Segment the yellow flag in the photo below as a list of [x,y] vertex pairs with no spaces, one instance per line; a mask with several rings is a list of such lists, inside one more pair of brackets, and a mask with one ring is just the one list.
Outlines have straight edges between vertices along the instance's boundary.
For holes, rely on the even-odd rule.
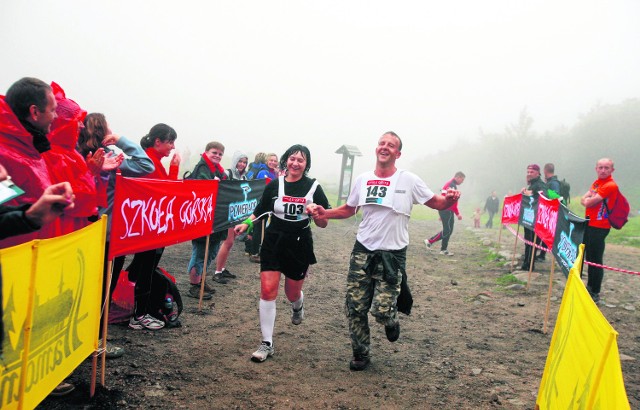
[[623,381],[617,343],[617,332],[613,329],[591,298],[580,278],[580,267],[583,261],[584,245],[580,245],[579,254],[569,274],[558,315],[535,406],[540,409],[630,409]]
[[105,240],[105,219],[102,220],[71,234],[51,239],[34,241],[16,247],[0,250],[0,260],[2,264],[3,320],[6,338],[3,342],[0,375],[1,397],[0,408],[18,408],[18,404],[22,399],[22,407],[33,408],[97,348],[97,336],[99,327]]

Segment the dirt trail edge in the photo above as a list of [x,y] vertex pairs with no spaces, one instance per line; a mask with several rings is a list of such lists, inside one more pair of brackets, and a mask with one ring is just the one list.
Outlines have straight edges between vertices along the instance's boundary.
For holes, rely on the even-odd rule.
[[[499,229],[473,229],[458,221],[449,248],[453,256],[439,255],[437,250],[427,251],[422,241],[440,228],[439,221],[411,221],[407,266],[414,304],[411,316],[401,315],[401,337],[396,343],[387,342],[383,328],[372,319],[372,366],[365,372],[350,372],[348,365],[351,353],[347,322],[343,310],[348,257],[354,241],[356,228],[353,220],[331,221],[327,229],[313,229],[318,262],[305,283],[305,319],[299,327],[291,324],[289,304],[280,288],[274,337],[275,355],[263,363],[252,363],[249,358],[261,340],[258,318],[259,265],[248,261],[242,242],[234,244],[227,268],[239,277],[224,285],[213,283],[217,291],[212,301],[205,302],[202,312],[198,311],[198,300],[187,297],[188,277],[185,271],[191,249],[190,242],[167,248],[160,265],[176,276],[186,304],[181,327],[156,331],[132,330],[123,325],[110,325],[109,341],[126,348],[125,356],[107,362],[107,388],[99,388],[93,400],[88,399],[90,360],[85,361],[69,378],[78,388],[66,398],[46,398],[39,409],[90,409],[133,408],[182,409],[232,408],[243,409],[408,409],[533,409],[565,283],[563,275],[556,267],[547,335],[542,333],[551,262],[539,263],[527,290],[521,285],[507,289],[496,281],[510,272],[508,263],[495,257]],[[602,296],[607,303],[600,309],[619,334],[618,340],[624,378],[631,408],[640,408],[640,277],[606,270]],[[605,264],[632,270],[640,269],[640,250],[607,245]],[[501,236],[502,249],[512,250],[515,237],[505,230]]]

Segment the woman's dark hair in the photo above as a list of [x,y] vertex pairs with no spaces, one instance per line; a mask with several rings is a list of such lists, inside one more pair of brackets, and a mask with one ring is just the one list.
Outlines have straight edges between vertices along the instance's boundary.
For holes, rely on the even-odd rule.
[[305,156],[306,162],[306,166],[304,171],[304,175],[306,175],[310,169],[311,165],[311,157],[309,149],[305,145],[295,144],[285,151],[285,153],[281,156],[280,161],[280,169],[286,172],[287,168],[287,161],[290,156],[297,153],[301,153],[304,158]]
[[174,142],[177,138],[177,134],[175,130],[171,127],[162,123],[160,123],[153,126],[150,130],[148,134],[141,138],[140,144],[143,149],[146,149],[154,146],[156,138],[163,142]]
[[83,122],[85,126],[81,130],[78,140],[78,149],[84,158],[90,152],[95,152],[97,149],[102,147],[102,141],[107,134],[109,129],[105,116],[101,113],[90,113],[85,118]]

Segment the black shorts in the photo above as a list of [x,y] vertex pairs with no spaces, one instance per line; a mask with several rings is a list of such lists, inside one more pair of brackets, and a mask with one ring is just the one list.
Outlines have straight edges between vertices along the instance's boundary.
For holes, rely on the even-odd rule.
[[266,230],[260,253],[261,267],[261,271],[278,271],[284,274],[288,278],[295,280],[305,279],[309,265],[317,263],[313,250],[313,242],[310,229],[307,228],[300,231],[293,233],[271,230]]

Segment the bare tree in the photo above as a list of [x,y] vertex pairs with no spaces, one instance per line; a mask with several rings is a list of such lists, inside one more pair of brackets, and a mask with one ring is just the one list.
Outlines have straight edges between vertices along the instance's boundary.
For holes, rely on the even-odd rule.
[[520,140],[523,140],[531,136],[532,136],[531,129],[533,123],[533,119],[528,113],[526,105],[521,111],[519,117],[518,122],[510,124],[505,127],[505,131],[508,137],[516,138]]

